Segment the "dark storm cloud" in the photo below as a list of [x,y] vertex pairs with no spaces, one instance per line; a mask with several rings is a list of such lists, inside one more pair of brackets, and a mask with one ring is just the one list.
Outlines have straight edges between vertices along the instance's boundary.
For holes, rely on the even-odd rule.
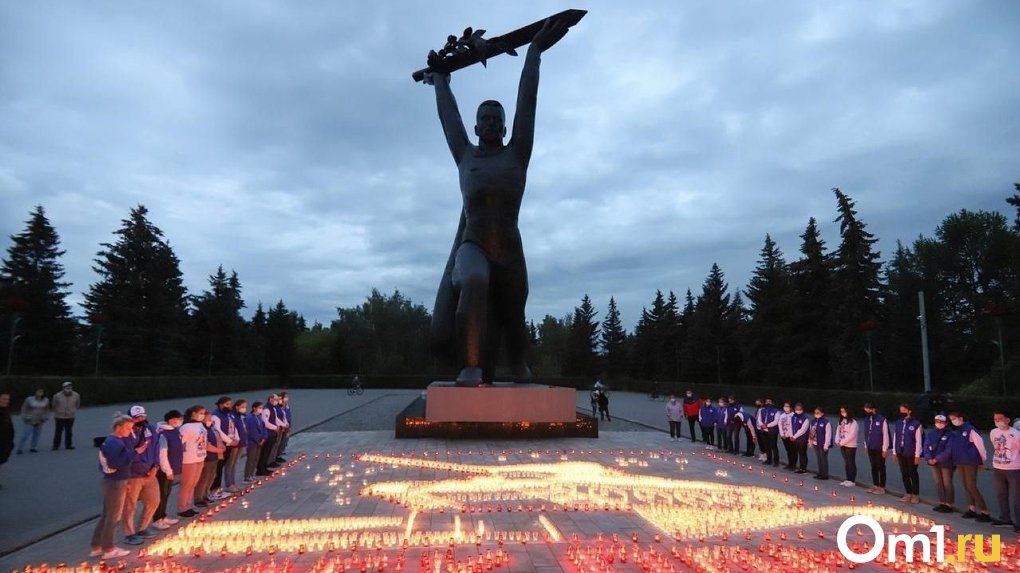
[[[766,232],[792,260],[809,217],[816,216],[830,249],[838,243],[832,187],[839,186],[857,200],[859,212],[887,255],[898,239],[911,240],[960,208],[1001,210],[1017,176],[1020,79],[1013,66],[1020,55],[1020,9],[1013,3],[875,2],[832,3],[588,3],[589,16],[544,57],[536,144],[521,221],[532,281],[528,316],[565,315],[588,292],[603,315],[611,294],[631,325],[657,289],[697,293],[713,261],[721,264],[733,291],[746,284]],[[374,286],[430,305],[456,226],[460,206],[455,169],[441,134],[432,92],[408,78],[427,52],[467,25],[487,28],[489,37],[567,7],[551,3],[518,5],[468,2],[413,4],[222,2],[148,6],[116,3],[13,3],[0,6],[0,233],[19,233],[32,206],[41,202],[62,236],[75,300],[96,280],[90,260],[133,205],[143,203],[176,249],[190,290],[198,293],[219,264],[238,271],[249,307],[282,299],[312,320],[330,321],[337,307],[357,304]],[[512,118],[521,60],[503,57],[454,75],[453,87],[470,131],[477,101],[500,98]]]

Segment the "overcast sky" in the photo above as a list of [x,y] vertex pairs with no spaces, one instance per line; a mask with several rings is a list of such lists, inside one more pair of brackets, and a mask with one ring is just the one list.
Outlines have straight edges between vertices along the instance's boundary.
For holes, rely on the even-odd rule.
[[[529,319],[565,315],[588,292],[603,318],[610,295],[616,297],[629,329],[657,289],[697,293],[713,261],[720,263],[732,290],[746,285],[767,232],[793,260],[809,217],[816,217],[830,249],[838,244],[833,186],[852,196],[887,260],[898,238],[908,243],[960,208],[1009,211],[1004,201],[1020,174],[1020,1],[687,2],[270,2],[245,0],[230,2],[0,2],[0,236],[19,233],[35,204],[41,204],[62,238],[74,308],[97,277],[90,268],[96,252],[135,205],[144,204],[177,253],[190,293],[200,293],[218,265],[237,271],[249,309],[279,300],[313,320],[329,323],[337,306],[355,306],[375,287],[387,293],[397,289],[430,308],[454,233],[461,203],[457,175],[437,118],[433,91],[409,78],[431,50],[468,25],[497,35],[567,8],[589,9],[586,18],[543,57],[535,146],[520,223],[530,274]],[[475,106],[484,99],[500,99],[512,117],[522,59],[503,56],[454,74],[452,84],[471,133]]]

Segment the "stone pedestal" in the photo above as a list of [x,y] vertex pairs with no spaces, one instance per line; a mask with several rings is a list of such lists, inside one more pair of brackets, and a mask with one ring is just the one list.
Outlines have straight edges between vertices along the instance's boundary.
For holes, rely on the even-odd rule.
[[534,384],[496,383],[490,386],[470,387],[458,387],[452,382],[433,382],[427,387],[426,418],[429,422],[516,422],[539,423],[569,423],[576,421],[576,393],[575,389]]

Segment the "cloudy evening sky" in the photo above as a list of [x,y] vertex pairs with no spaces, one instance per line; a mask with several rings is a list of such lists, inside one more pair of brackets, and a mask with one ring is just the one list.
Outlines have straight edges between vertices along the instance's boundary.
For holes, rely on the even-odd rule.
[[[33,206],[41,204],[62,238],[73,303],[96,281],[91,260],[135,204],[144,204],[177,253],[190,293],[201,293],[218,264],[238,272],[249,309],[281,299],[311,320],[329,323],[337,307],[358,305],[372,288],[401,291],[430,308],[456,226],[460,203],[456,170],[441,133],[432,89],[412,82],[410,75],[447,36],[470,25],[498,35],[569,7],[589,9],[585,19],[543,57],[535,148],[520,222],[530,272],[529,318],[567,314],[587,292],[603,316],[610,294],[616,297],[629,329],[657,289],[698,292],[712,262],[720,263],[732,290],[746,285],[767,232],[793,260],[809,217],[816,217],[830,249],[838,244],[833,186],[850,194],[887,260],[898,238],[908,243],[960,208],[1009,211],[1004,201],[1020,176],[1020,3],[1009,1],[700,2],[271,2],[247,0],[216,2],[5,2],[0,5],[0,237],[19,233]],[[452,85],[470,130],[477,102],[499,98],[512,116],[522,58],[503,57],[454,74]]]

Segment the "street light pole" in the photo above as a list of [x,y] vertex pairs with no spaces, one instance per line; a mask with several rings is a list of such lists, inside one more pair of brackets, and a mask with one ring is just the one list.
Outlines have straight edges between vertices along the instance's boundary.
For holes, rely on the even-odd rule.
[[6,368],[6,375],[10,376],[12,371],[14,347],[16,340],[21,337],[16,334],[17,325],[21,321],[21,317],[16,312],[12,316],[12,320]]
[[95,344],[96,348],[95,357],[95,363],[94,376],[98,378],[100,371],[100,352],[103,345],[101,339],[103,331],[103,327],[102,324],[98,324]]
[[867,346],[866,353],[868,357],[869,374],[870,392],[874,392],[873,362],[872,351],[872,339],[871,330],[866,330],[866,336]]
[[920,323],[920,329],[922,348],[923,371],[924,379],[924,390],[926,393],[931,391],[931,379],[929,359],[927,331],[927,324],[924,295],[924,291],[919,291],[918,296],[919,312],[918,319]]
[[1006,379],[1006,373],[1004,359],[1004,348],[1002,336],[1002,316],[996,316],[997,336],[997,344],[999,352],[1000,364],[1000,371],[1002,383],[1002,388],[1003,396],[1007,396]]

